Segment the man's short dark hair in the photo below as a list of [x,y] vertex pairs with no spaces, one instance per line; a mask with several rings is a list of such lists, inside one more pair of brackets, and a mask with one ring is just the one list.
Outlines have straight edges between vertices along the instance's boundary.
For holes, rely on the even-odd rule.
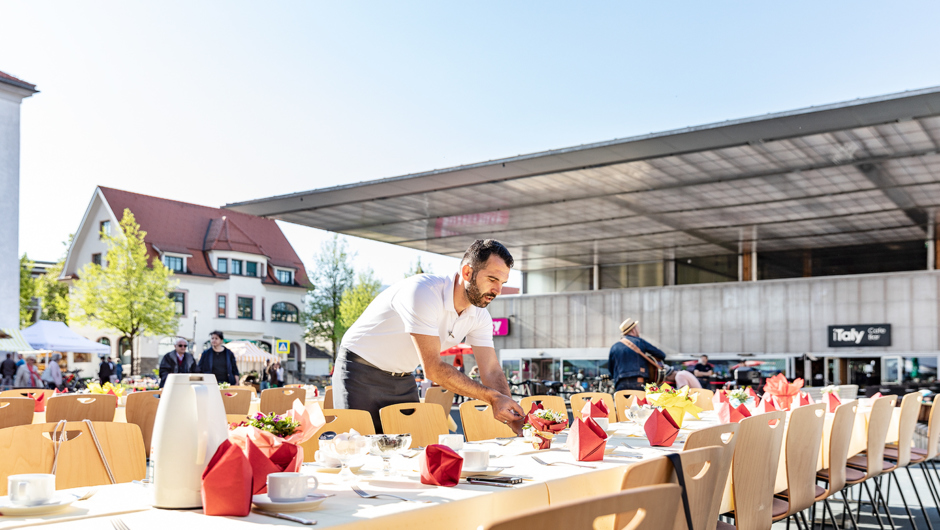
[[210,333],[210,336],[214,335],[218,337],[220,340],[224,340],[223,332],[219,331],[214,331]]
[[467,250],[462,258],[461,265],[469,264],[474,271],[478,271],[483,269],[490,256],[494,254],[500,257],[510,269],[514,263],[513,258],[507,248],[495,239],[478,239],[473,242]]

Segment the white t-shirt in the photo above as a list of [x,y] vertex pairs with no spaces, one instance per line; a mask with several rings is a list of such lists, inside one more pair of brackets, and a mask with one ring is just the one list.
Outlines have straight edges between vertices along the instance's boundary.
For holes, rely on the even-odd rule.
[[459,317],[454,307],[453,291],[457,274],[447,276],[420,274],[408,278],[388,288],[375,298],[344,336],[341,346],[353,352],[382,370],[393,372],[411,372],[422,362],[411,338],[411,333],[439,337],[442,350],[455,346],[463,339],[472,346],[493,347],[492,330],[492,319],[487,310],[471,305]]

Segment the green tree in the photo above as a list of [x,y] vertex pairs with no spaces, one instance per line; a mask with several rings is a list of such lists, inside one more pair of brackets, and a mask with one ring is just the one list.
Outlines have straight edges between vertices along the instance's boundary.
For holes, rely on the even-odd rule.
[[344,329],[348,329],[352,326],[369,304],[379,293],[381,289],[381,282],[375,278],[372,269],[368,269],[364,272],[361,272],[358,276],[355,285],[344,294],[340,306],[340,322]]
[[346,240],[334,234],[333,238],[324,242],[319,253],[315,258],[315,269],[307,272],[312,284],[307,294],[305,307],[301,315],[301,323],[305,331],[305,338],[313,342],[322,341],[331,343],[334,359],[339,344],[346,329],[340,321],[340,304],[344,295],[353,284],[354,270],[350,263],[351,257],[348,253]]
[[41,301],[42,319],[68,323],[69,311],[69,292],[68,285],[58,280],[64,265],[64,257],[36,279],[37,294]]
[[144,240],[146,232],[141,231],[130,209],[125,209],[120,224],[121,230],[114,236],[102,233],[101,237],[106,241],[108,248],[105,261],[102,266],[91,263],[79,270],[73,293],[76,309],[75,320],[100,328],[118,330],[131,343],[131,374],[139,373],[139,364],[133,346],[136,336],[173,335],[177,333],[178,321],[174,303],[167,295],[178,283],[172,279],[172,272],[158,260],[149,260]]
[[420,256],[418,256],[416,261],[409,269],[405,274],[405,278],[407,278],[419,274],[427,273],[431,273],[432,271],[429,265],[422,265]]
[[19,314],[20,327],[24,328],[34,323],[36,319],[36,308],[33,303],[33,299],[37,296],[37,284],[36,279],[32,278],[31,273],[34,263],[28,258],[25,252],[20,259],[20,272],[19,293],[20,297]]

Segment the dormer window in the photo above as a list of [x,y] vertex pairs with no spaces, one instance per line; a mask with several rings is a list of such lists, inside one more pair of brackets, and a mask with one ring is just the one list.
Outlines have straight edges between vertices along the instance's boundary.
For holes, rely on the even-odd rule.
[[163,262],[166,267],[171,270],[175,272],[184,272],[184,261],[182,257],[165,255],[163,258]]
[[219,273],[228,274],[228,258],[218,258],[217,263],[217,270]]
[[286,270],[276,269],[276,277],[279,282],[283,284],[287,284],[288,285],[293,284],[293,271]]

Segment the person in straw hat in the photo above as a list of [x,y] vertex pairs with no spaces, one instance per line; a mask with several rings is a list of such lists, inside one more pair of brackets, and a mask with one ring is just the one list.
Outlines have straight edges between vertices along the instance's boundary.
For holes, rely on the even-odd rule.
[[619,327],[623,337],[610,348],[608,366],[612,379],[615,383],[617,391],[624,390],[643,390],[649,376],[647,361],[638,352],[643,352],[661,361],[665,359],[666,354],[640,337],[638,329],[638,321],[628,317]]

